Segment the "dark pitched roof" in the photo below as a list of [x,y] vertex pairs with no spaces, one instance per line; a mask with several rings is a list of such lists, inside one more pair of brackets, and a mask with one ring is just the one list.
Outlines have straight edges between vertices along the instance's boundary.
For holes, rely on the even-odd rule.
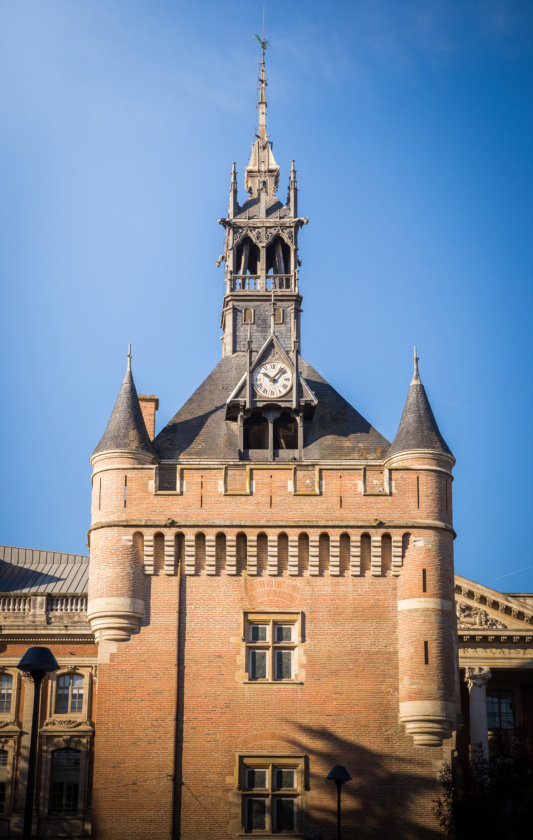
[[153,455],[153,451],[142,413],[131,370],[131,365],[129,364],[112,413],[103,436],[92,454],[94,455],[107,450],[123,450],[141,452]]
[[410,450],[427,450],[452,455],[451,451],[445,441],[440,432],[423,385],[419,379],[417,367],[410,386],[397,434],[389,450],[389,455]]
[[[259,197],[253,197],[246,200],[242,206],[240,206],[235,216],[239,221],[258,218],[263,218],[260,214],[260,201]],[[276,197],[267,197],[265,202],[266,208],[266,218],[290,218],[290,209],[285,205]]]
[[0,546],[0,593],[14,592],[43,592],[73,594],[81,594],[87,592],[89,560],[88,556],[8,546]]
[[[226,420],[226,402],[246,369],[246,353],[237,353],[222,359],[201,385],[153,441],[154,448],[161,459],[238,459],[238,423]],[[299,365],[300,372],[319,401],[313,417],[306,425],[303,456],[305,460],[352,459],[381,459],[387,454],[389,442],[378,432],[330,385],[306,362],[301,359]]]

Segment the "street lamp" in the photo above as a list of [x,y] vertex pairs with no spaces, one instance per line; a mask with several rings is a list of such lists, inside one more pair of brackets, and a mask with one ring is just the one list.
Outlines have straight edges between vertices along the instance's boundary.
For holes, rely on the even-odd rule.
[[58,671],[59,665],[49,648],[36,646],[28,649],[16,667],[32,677],[34,685],[34,694],[29,757],[23,832],[23,840],[31,840],[32,830],[32,816],[35,785],[35,777],[39,712],[40,689],[43,678],[48,673]]
[[343,783],[348,781],[352,778],[349,772],[344,766],[337,765],[332,768],[327,777],[327,779],[332,780],[335,782],[337,789],[337,840],[341,840],[341,790]]

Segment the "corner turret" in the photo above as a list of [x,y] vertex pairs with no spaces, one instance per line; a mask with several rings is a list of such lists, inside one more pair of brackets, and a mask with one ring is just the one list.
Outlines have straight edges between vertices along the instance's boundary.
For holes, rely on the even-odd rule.
[[415,346],[413,375],[397,435],[390,448],[386,462],[397,492],[402,493],[407,501],[405,512],[409,532],[405,537],[402,568],[398,583],[399,718],[417,746],[439,746],[455,727],[458,700],[457,685],[457,634],[454,604],[453,528],[452,505],[452,470],[455,460],[438,427],[419,375],[417,354]]
[[[132,375],[130,344],[126,373],[105,432],[91,457],[93,469],[92,484],[92,503],[88,606],[88,621],[98,642],[114,643],[128,640],[132,632],[137,632],[144,613],[143,538],[140,532],[133,531],[131,500],[139,497],[149,481],[154,481],[154,468],[157,463],[157,458],[152,447]],[[147,397],[151,402],[155,413],[155,397]]]
[[155,462],[155,457],[147,430],[133,378],[131,366],[131,345],[129,345],[127,370],[110,418],[103,436],[91,456],[91,461],[94,465],[95,459],[105,453],[129,453],[134,457]]
[[409,453],[419,453],[426,452],[447,456],[453,465],[455,460],[439,429],[432,410],[424,387],[420,379],[418,365],[419,358],[414,347],[414,371],[397,434],[389,450],[388,457],[393,458]]

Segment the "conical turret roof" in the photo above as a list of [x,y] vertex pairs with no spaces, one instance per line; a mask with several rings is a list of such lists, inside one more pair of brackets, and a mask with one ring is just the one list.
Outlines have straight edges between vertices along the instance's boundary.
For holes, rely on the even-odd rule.
[[389,450],[389,456],[412,450],[426,450],[451,455],[452,453],[441,434],[432,410],[424,387],[420,380],[418,369],[418,360],[415,347],[414,366],[414,374],[409,389],[397,434]]
[[154,456],[153,450],[144,420],[131,370],[131,350],[128,354],[128,363],[126,373],[110,418],[103,436],[94,451],[93,455],[110,450],[133,451]]

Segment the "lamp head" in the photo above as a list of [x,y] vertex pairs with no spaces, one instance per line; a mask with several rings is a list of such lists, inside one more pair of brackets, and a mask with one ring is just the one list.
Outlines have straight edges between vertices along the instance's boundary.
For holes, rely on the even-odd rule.
[[326,779],[332,780],[336,782],[341,784],[352,779],[352,778],[345,766],[335,765],[330,771]]
[[49,673],[59,670],[59,666],[51,650],[45,647],[36,646],[28,649],[19,662],[17,668],[22,671],[30,674],[34,672]]

